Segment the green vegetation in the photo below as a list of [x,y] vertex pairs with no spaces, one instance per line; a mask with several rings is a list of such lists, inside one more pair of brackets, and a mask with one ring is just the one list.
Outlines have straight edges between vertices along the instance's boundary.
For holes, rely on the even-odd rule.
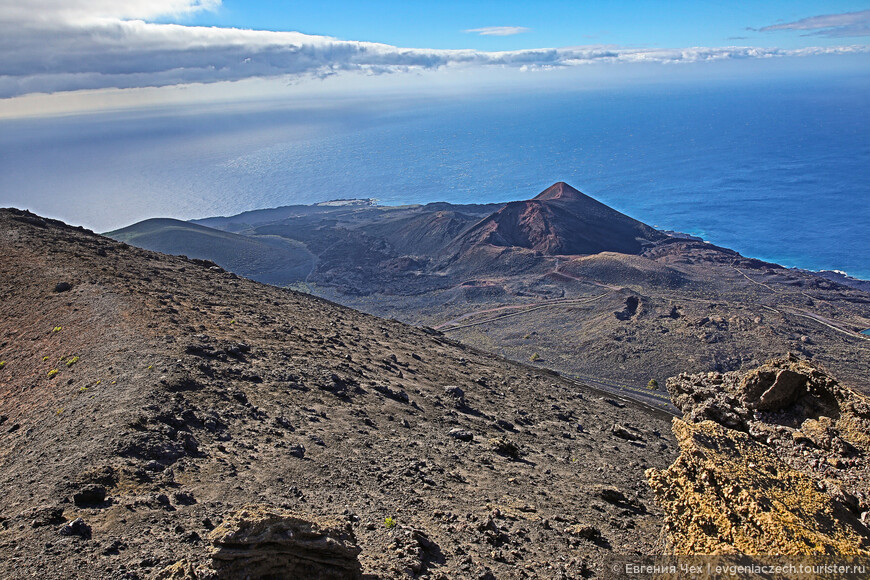
[[76,364],[79,360],[79,356],[73,356],[72,358],[68,359],[65,363],[67,367],[71,367]]
[[49,372],[48,370],[47,377],[50,379],[57,375],[59,372],[59,370],[57,369],[51,369]]
[[393,517],[389,516],[385,518],[384,523],[387,528],[392,528],[396,526],[397,522]]
[[654,379],[650,379],[650,380],[647,385],[647,388],[651,390],[657,390],[659,386],[658,380]]
[[54,333],[60,332],[62,330],[62,326],[55,326],[52,331]]
[[4,368],[6,365],[6,361],[0,361],[0,369]]
[[537,361],[541,358],[539,354],[536,352],[532,354],[529,360],[532,362],[536,362]]

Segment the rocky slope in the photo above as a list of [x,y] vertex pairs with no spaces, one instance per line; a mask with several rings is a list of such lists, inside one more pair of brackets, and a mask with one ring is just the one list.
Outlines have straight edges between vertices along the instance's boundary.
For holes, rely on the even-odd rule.
[[303,245],[285,239],[253,238],[164,217],[141,221],[133,226],[107,233],[108,237],[153,251],[171,254],[182,254],[191,258],[212,260],[238,275],[256,279],[262,282],[281,286],[291,284],[305,278],[317,260]]
[[675,463],[666,470],[651,469],[647,476],[666,514],[665,551],[672,554],[766,554],[870,557],[870,433],[870,399],[844,387],[817,365],[791,356],[771,361],[747,373],[681,375],[668,381],[668,389],[685,418],[673,420],[681,454]]
[[667,416],[453,342],[439,333],[369,316],[317,298],[242,279],[206,262],[152,253],[21,211],[1,210],[0,249],[4,257],[0,293],[0,578],[71,578],[85,571],[90,578],[231,577],[254,562],[264,571],[291,565],[309,577],[438,578],[606,577],[609,555],[650,553],[664,521],[644,478],[646,468],[665,469],[677,454]]

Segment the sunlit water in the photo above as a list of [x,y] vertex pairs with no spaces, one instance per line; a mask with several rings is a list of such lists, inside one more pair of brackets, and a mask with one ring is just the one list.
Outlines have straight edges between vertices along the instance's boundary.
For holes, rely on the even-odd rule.
[[350,197],[375,197],[385,204],[445,201],[460,203],[505,201],[530,197],[560,179],[647,224],[691,233],[749,256],[810,269],[835,269],[870,279],[870,105],[866,83],[843,80],[837,86],[787,83],[673,89],[602,91],[407,103],[391,106],[372,104],[298,111],[289,109],[151,116],[120,114],[0,123],[0,205],[15,205],[103,231],[156,215],[186,218],[235,213],[250,209]]

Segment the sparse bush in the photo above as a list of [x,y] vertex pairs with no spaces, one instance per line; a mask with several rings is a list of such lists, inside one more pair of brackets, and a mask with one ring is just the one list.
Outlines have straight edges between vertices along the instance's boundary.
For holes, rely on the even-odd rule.
[[6,365],[6,361],[0,361],[0,369],[4,368]]
[[647,385],[647,388],[651,390],[657,390],[659,386],[658,380],[654,379],[650,379],[650,380]]
[[71,367],[79,361],[79,357],[75,356],[66,361],[66,366]]
[[62,330],[62,326],[55,326],[52,331],[54,333],[60,332]]
[[521,451],[518,445],[514,442],[502,437],[488,439],[490,448],[497,453],[517,460],[521,455]]
[[385,518],[384,522],[385,526],[389,529],[395,527],[397,524],[397,522],[393,517],[389,516]]
[[537,361],[541,358],[539,354],[537,352],[532,354],[529,360],[532,362],[536,362]]
[[52,378],[59,373],[59,370],[57,369],[50,369],[52,370],[48,371],[47,376],[50,380]]

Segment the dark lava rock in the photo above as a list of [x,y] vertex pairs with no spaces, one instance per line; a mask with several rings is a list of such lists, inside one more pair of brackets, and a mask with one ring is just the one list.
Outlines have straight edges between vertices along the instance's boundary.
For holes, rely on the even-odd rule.
[[72,288],[71,284],[67,282],[58,282],[55,287],[55,292],[65,292],[71,290]]
[[465,429],[457,428],[453,428],[448,432],[448,436],[455,438],[461,441],[472,441],[475,435],[470,431]]
[[[262,506],[248,506],[232,514],[208,536],[214,546],[211,555],[212,577],[219,579],[244,578],[303,578],[313,580],[356,580],[363,576],[358,557],[361,551],[350,528],[342,523],[296,514],[283,510]],[[197,578],[193,564],[184,559],[158,573],[156,578],[164,579]]]
[[456,409],[463,409],[467,407],[464,391],[460,387],[456,386],[447,386],[443,389],[446,395],[453,400]]
[[288,451],[291,456],[296,457],[301,459],[304,458],[305,452],[305,448],[302,444],[297,444],[290,447]]
[[66,520],[63,515],[63,509],[59,507],[45,507],[36,509],[32,516],[31,526],[35,528],[52,525],[57,525],[62,523]]
[[78,518],[61,527],[59,531],[60,535],[65,536],[78,536],[88,539],[91,535],[91,528],[86,524],[82,518]]
[[394,400],[405,403],[408,403],[410,399],[406,392],[402,390],[393,389],[388,386],[381,385],[377,385],[372,388],[377,391]]
[[172,499],[174,504],[179,505],[192,505],[196,503],[196,500],[192,494],[188,492],[180,492],[174,492]]
[[78,492],[74,494],[73,499],[76,506],[81,507],[91,507],[103,504],[106,499],[106,488],[100,485],[89,485],[84,487]]
[[615,422],[611,429],[611,433],[615,436],[624,439],[628,441],[637,441],[641,439],[640,437],[631,431],[627,428]]
[[608,503],[615,504],[624,504],[628,503],[628,499],[626,497],[621,491],[614,487],[602,487],[597,490],[597,496]]

